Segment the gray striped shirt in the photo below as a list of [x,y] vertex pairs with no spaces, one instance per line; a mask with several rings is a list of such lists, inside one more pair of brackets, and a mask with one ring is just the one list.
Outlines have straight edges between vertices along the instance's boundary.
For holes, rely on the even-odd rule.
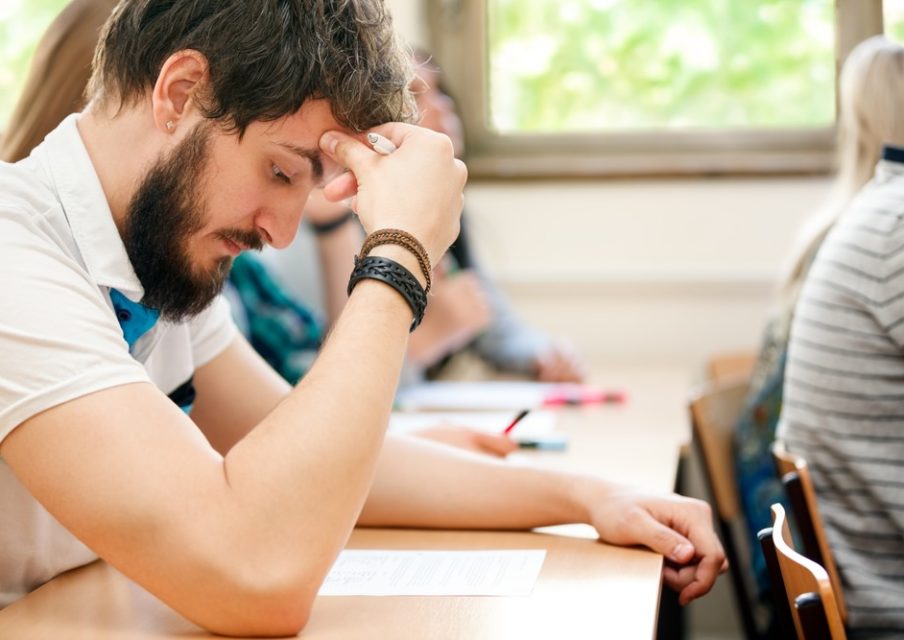
[[824,242],[808,274],[797,305],[789,345],[782,415],[777,434],[791,450],[805,457],[812,468],[820,509],[841,574],[849,610],[849,626],[851,638],[904,637],[904,163],[883,160],[877,167],[876,178],[860,192]]

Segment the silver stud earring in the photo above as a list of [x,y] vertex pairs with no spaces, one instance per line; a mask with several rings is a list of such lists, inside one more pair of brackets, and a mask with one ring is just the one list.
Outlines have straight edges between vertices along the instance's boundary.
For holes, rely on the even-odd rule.
[[165,125],[168,131],[172,131],[174,129],[175,125],[173,121],[169,120],[170,121],[167,121]]

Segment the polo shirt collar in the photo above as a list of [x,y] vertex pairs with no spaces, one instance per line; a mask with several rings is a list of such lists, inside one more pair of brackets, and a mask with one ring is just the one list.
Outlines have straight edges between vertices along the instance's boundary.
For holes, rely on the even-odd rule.
[[87,270],[97,285],[116,289],[132,301],[139,302],[145,291],[135,273],[115,223],[104,192],[77,126],[78,114],[71,114],[54,130],[35,151],[50,175],[59,200]]

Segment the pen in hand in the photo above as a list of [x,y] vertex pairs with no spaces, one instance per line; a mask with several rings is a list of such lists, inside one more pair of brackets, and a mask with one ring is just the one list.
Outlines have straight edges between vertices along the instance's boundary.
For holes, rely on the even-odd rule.
[[502,433],[502,435],[508,436],[515,427],[530,411],[530,409],[524,409],[517,414],[504,430]]
[[368,133],[366,138],[376,152],[382,155],[388,155],[394,152],[397,148],[394,143],[387,138],[379,134],[373,133]]

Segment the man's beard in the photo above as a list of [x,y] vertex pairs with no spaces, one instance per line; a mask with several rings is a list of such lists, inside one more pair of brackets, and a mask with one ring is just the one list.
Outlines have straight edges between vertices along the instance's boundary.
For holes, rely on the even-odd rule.
[[[223,257],[211,271],[199,272],[193,267],[188,250],[189,240],[204,224],[204,203],[200,198],[208,155],[211,125],[202,122],[166,156],[160,158],[143,179],[130,204],[124,231],[124,244],[134,270],[144,290],[143,305],[159,310],[161,318],[174,322],[196,315],[204,310],[221,291],[231,267],[231,258]],[[238,230],[220,233],[241,245],[258,249],[262,246],[258,235]]]

